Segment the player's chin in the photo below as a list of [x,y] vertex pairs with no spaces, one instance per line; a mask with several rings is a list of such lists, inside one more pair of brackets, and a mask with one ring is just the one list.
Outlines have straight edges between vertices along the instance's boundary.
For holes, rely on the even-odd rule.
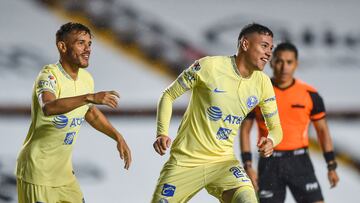
[[83,68],[87,68],[89,65],[88,61],[81,61],[79,65],[79,67]]
[[256,70],[263,71],[265,66],[265,64],[260,64],[256,66]]

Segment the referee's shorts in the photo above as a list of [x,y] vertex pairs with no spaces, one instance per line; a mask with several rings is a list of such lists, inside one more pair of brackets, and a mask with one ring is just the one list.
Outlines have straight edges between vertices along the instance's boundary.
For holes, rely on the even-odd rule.
[[319,183],[315,175],[313,166],[309,156],[307,148],[300,148],[300,149],[288,151],[274,151],[272,156],[268,158],[260,158],[258,167],[259,179],[259,197],[261,203],[274,202],[284,202],[285,200],[286,186],[288,186],[297,203],[298,202],[305,203],[309,202],[323,201],[323,197]]

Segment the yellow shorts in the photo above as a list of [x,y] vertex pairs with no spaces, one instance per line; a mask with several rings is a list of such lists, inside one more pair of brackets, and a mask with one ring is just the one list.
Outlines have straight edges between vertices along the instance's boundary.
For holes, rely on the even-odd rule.
[[222,192],[232,189],[239,188],[243,186],[251,186],[247,188],[254,191],[251,181],[244,170],[240,165],[238,160],[229,160],[231,161],[219,162],[193,167],[185,167],[172,164],[166,163],[161,171],[159,179],[152,198],[152,203],[178,203],[186,202],[204,187],[207,191],[207,192],[217,198],[221,202],[223,202],[222,197]]
[[83,195],[80,189],[80,187],[77,181],[75,181],[68,185],[57,187],[38,185],[32,184],[24,181],[20,179],[17,179],[18,202],[21,203],[81,203],[85,202],[83,198]]

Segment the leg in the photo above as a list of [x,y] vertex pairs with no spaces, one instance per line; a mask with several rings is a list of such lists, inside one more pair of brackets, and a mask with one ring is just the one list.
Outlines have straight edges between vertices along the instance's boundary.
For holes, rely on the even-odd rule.
[[83,203],[85,202],[83,196],[83,194],[78,183],[79,182],[75,180],[74,182],[65,186],[57,187],[53,188],[54,192],[56,192],[58,197],[58,203]]
[[237,160],[229,161],[211,164],[206,168],[206,177],[207,183],[206,188],[208,193],[218,198],[220,202],[225,203],[237,202],[242,203],[256,203],[257,201],[255,192],[253,187],[251,181]]
[[193,167],[183,167],[172,164],[167,163],[162,170],[156,187],[152,199],[151,203],[167,203],[165,202],[174,203],[179,203],[186,202],[204,187],[203,170],[203,166]]
[[229,190],[223,192],[222,198],[224,203],[257,203],[258,201],[253,187],[246,185],[247,186],[242,186],[242,187]]

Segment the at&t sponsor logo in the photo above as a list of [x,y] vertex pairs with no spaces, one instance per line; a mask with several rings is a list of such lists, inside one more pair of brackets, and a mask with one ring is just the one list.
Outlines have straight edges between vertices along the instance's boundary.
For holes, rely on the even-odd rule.
[[[212,106],[208,108],[206,112],[207,112],[208,118],[212,121],[217,121],[221,119],[222,119],[223,114],[221,109],[219,107],[215,106]],[[242,122],[243,118],[242,116],[238,116],[229,114],[222,120],[226,123],[239,125]]]
[[66,127],[66,126],[68,122],[68,118],[64,115],[59,115],[55,117],[54,118],[52,122],[55,127],[59,129]]
[[[53,124],[56,128],[61,129],[67,126],[69,122],[69,120],[67,116],[63,115],[57,115],[59,116],[55,116],[52,121]],[[79,117],[81,118],[72,118],[69,126],[70,128],[75,127],[81,125],[84,121],[85,120],[84,117]]]
[[222,112],[220,108],[215,106],[212,106],[207,109],[208,118],[213,121],[217,121],[222,118]]

